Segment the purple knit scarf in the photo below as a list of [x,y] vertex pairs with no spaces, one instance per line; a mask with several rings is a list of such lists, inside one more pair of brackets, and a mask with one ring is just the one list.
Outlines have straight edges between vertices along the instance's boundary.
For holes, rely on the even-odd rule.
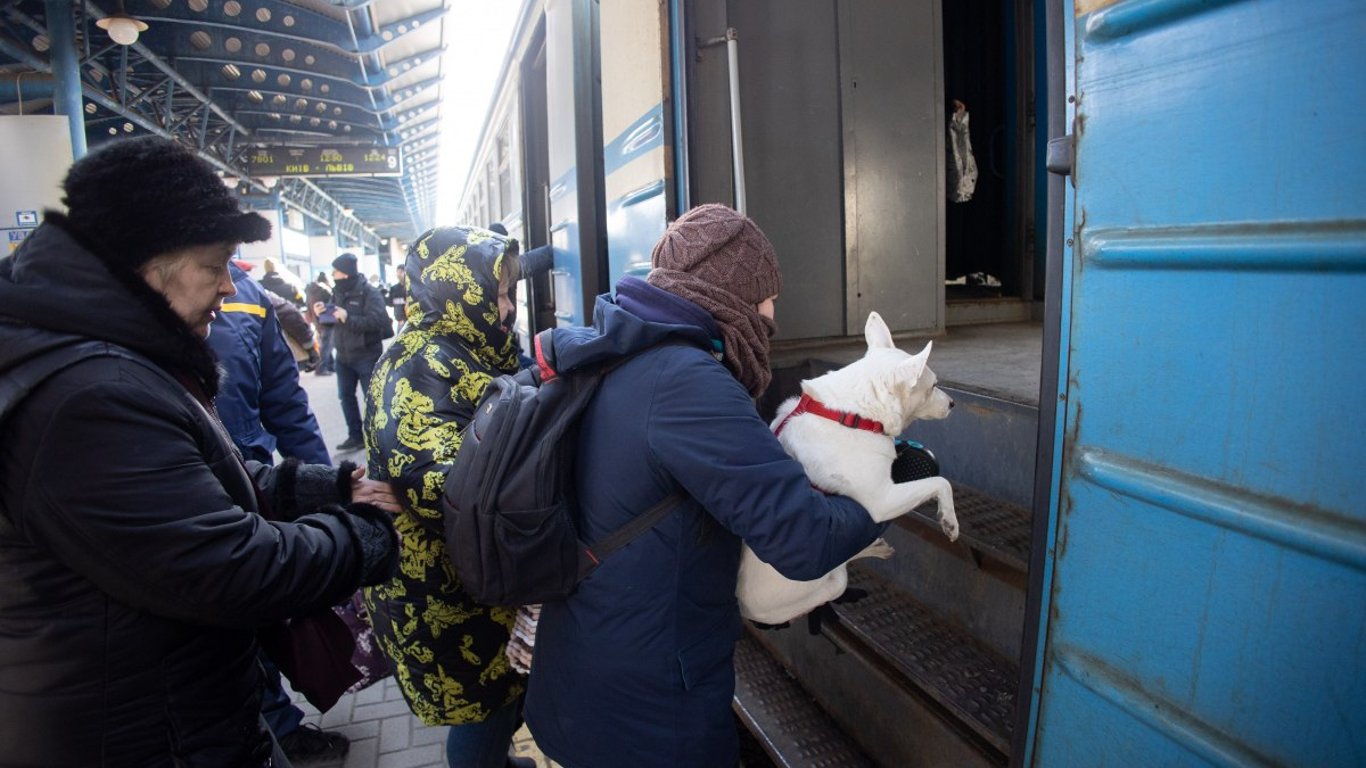
[[754,398],[761,395],[772,379],[769,364],[770,339],[776,331],[776,323],[759,314],[755,306],[744,301],[731,292],[687,272],[657,267],[651,271],[646,279],[648,283],[692,302],[708,312],[720,328],[723,345],[723,360],[726,366]]

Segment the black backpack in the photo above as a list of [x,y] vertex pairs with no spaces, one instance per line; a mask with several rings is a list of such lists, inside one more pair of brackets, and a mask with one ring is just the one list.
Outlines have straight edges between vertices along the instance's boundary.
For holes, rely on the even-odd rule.
[[[446,479],[442,504],[447,550],[465,590],[476,601],[489,605],[527,605],[563,599],[606,557],[658,523],[685,494],[674,492],[621,528],[591,545],[580,540],[575,523],[574,455],[579,419],[607,373],[628,358],[624,357],[599,366],[559,376],[551,370],[543,382],[535,369],[498,377],[490,383],[463,432],[461,445]],[[549,344],[546,331],[535,336],[536,360],[546,360],[542,344]]]

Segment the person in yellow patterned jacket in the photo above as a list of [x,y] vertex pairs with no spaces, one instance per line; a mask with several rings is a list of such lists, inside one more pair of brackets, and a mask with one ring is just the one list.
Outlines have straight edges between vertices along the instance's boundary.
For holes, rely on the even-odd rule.
[[450,766],[503,768],[512,736],[519,723],[524,679],[511,668],[504,652],[516,609],[487,607],[474,602],[464,593],[446,552],[439,500],[447,473],[460,443],[460,432],[492,377],[518,369],[511,292],[518,275],[517,242],[481,228],[441,226],[422,235],[408,251],[405,268],[408,278],[407,321],[389,349],[379,359],[372,379],[365,435],[371,478],[391,482],[404,509],[394,522],[400,537],[400,573],[395,579],[366,590],[365,597],[382,651],[395,663],[396,678],[414,714],[428,725],[451,725],[447,745]]

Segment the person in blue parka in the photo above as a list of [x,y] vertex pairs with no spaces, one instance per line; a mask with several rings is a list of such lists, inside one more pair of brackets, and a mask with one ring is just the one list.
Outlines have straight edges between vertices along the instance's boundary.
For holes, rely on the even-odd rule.
[[533,736],[546,755],[567,768],[626,766],[735,766],[739,744],[730,706],[734,690],[733,651],[742,625],[735,594],[742,541],[789,579],[808,580],[824,574],[871,543],[883,529],[851,498],[824,495],[812,488],[800,464],[788,457],[752,403],[769,383],[768,342],[776,327],[771,316],[781,279],[773,246],[752,221],[723,205],[698,206],[671,224],[653,251],[653,269],[646,279],[622,277],[615,295],[597,299],[593,328],[557,329],[550,338],[549,365],[561,374],[636,352],[607,376],[582,418],[576,457],[580,536],[594,542],[678,489],[690,496],[660,523],[609,557],[566,599],[542,607],[525,710]]
[[207,340],[224,371],[216,404],[220,417],[235,443],[247,458],[270,464],[277,447],[284,458],[295,458],[305,463],[332,464],[315,416],[300,382],[295,359],[283,336],[280,323],[264,288],[235,264],[228,264],[237,295],[225,301]]

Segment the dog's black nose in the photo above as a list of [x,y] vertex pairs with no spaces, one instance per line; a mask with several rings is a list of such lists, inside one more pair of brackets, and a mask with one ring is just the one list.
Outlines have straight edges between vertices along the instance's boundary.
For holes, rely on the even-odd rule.
[[953,400],[951,398],[950,401],[949,408],[951,409],[953,408],[955,404]]

